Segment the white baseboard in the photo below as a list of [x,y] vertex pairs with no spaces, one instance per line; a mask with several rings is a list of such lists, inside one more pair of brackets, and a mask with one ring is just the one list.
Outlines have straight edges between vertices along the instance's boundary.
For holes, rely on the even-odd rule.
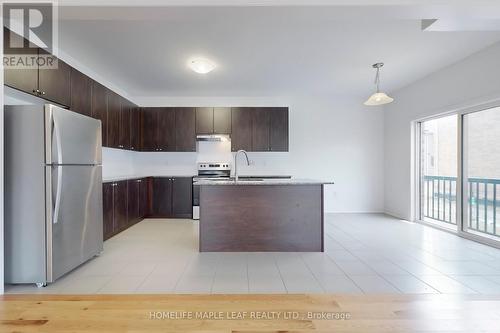
[[326,211],[323,213],[328,214],[384,214],[384,211]]
[[406,217],[401,216],[401,214],[392,212],[387,210],[386,209],[383,213],[389,216],[399,219],[407,221],[409,221],[410,220]]

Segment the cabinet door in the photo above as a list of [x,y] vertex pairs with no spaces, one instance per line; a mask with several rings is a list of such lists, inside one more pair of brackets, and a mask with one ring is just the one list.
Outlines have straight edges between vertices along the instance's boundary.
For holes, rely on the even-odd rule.
[[132,179],[127,181],[128,191],[128,226],[132,225],[136,223],[140,220],[139,205],[139,179]]
[[158,151],[175,151],[175,145],[176,139],[175,135],[176,131],[175,114],[175,110],[172,108],[158,108],[158,122],[156,125],[158,129]]
[[140,131],[141,127],[140,118],[140,109],[137,107],[133,106],[130,111],[130,150],[140,151],[141,149],[141,144]]
[[[38,66],[35,66],[31,69],[8,69],[8,65],[4,70],[4,84],[8,86],[25,92],[30,94],[39,95],[35,92],[38,88]],[[7,60],[10,55],[20,54],[28,56],[38,56],[38,48],[34,47],[30,49],[28,41],[19,35],[12,32],[8,29],[4,27],[4,54]],[[18,43],[24,43],[24,47],[20,48],[15,47],[11,48],[11,38],[14,46]]]
[[[46,69],[40,68],[38,72],[38,88],[41,92],[41,97],[50,101],[69,107],[70,105],[70,93],[71,67],[60,59],[57,62],[57,69]],[[49,54],[39,48],[39,54]],[[52,58],[56,59],[58,58],[54,57]]]
[[231,108],[219,107],[215,107],[213,113],[214,131],[212,131],[216,134],[231,134]]
[[141,108],[141,151],[158,151],[158,108]]
[[87,76],[75,69],[71,68],[70,95],[70,109],[75,112],[88,116],[92,116],[92,100],[91,96],[92,86],[92,80]]
[[102,85],[95,81],[92,81],[92,117],[101,121],[102,135],[102,146],[108,147],[108,137],[107,135],[108,127],[107,98],[107,89]]
[[104,240],[109,239],[113,234],[114,226],[113,203],[113,195],[114,183],[103,183],[103,234]]
[[192,218],[192,177],[181,177],[179,178],[172,178],[172,203],[173,217],[180,218]]
[[120,181],[115,183],[114,190],[114,214],[115,220],[114,224],[115,228],[114,232],[120,232],[128,227],[128,201],[127,181]]
[[254,108],[252,111],[252,151],[270,151],[270,108]]
[[142,219],[148,215],[149,215],[149,209],[148,211],[149,204],[148,183],[148,178],[141,178],[143,179],[139,179],[139,217]]
[[213,108],[208,107],[205,107],[201,108],[196,108],[196,134],[212,134],[214,131],[214,115]]
[[231,122],[232,126],[231,141],[231,151],[237,151],[241,149],[249,151],[253,150],[252,149],[252,108],[231,108]]
[[121,97],[108,89],[107,98],[108,125],[108,146],[114,148],[124,148],[120,146],[120,136],[119,138],[120,130],[120,126],[121,102]]
[[152,180],[152,213],[153,217],[172,217],[172,182],[171,178],[158,177],[154,177]]
[[120,97],[119,128],[119,148],[124,149],[130,149],[131,145],[130,138],[131,106],[130,102]]
[[288,108],[274,108],[270,113],[270,150],[280,152],[287,152],[289,149],[289,125]]
[[196,151],[196,133],[195,126],[196,128],[195,112],[195,108],[175,108],[175,133],[176,151],[182,151],[187,152]]

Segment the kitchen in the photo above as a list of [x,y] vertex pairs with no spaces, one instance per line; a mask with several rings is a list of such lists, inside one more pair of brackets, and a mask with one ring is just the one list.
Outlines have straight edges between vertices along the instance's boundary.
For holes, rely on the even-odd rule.
[[[17,203],[27,199],[25,191],[34,187],[23,180],[43,178],[40,173],[29,170],[23,173],[18,167],[20,161],[28,161],[26,136],[39,143],[40,135],[45,137],[46,164],[49,171],[45,183],[52,198],[47,205],[47,221],[46,240],[42,240],[41,222],[29,224],[38,232],[26,236],[23,231],[28,225],[8,224],[6,230],[10,240],[7,244],[7,284],[32,283],[44,287],[103,252],[103,245],[98,240],[106,241],[147,218],[201,220],[199,251],[318,251],[323,252],[323,181],[297,180],[288,175],[238,175],[238,154],[243,153],[249,167],[250,162],[247,152],[261,152],[286,153],[289,149],[289,107],[139,107],[56,57],[58,69],[6,69],[5,74],[5,86],[22,93],[41,97],[44,102],[58,104],[35,107],[14,106],[6,108],[7,144],[7,191],[14,194],[20,188],[18,196],[8,196],[7,215],[9,221],[36,220],[33,216],[25,216]],[[210,203],[202,204],[215,184],[233,187],[248,193],[246,186],[257,185],[281,190],[271,194],[270,198],[283,195],[285,206],[281,207],[274,201],[275,215],[258,218],[251,216],[242,226],[241,235],[229,231],[221,242],[222,233],[212,231],[209,222],[218,220],[218,216],[209,216]],[[102,177],[100,146],[121,151],[157,153],[171,152],[176,153],[198,152],[227,159],[235,152],[233,161],[220,162],[206,161],[197,163],[197,174],[132,175],[113,177]],[[86,188],[85,178],[80,185],[66,175],[69,166],[87,163],[96,167],[90,189],[80,195],[87,208],[80,207],[74,186]],[[246,210],[263,211],[270,207],[256,208],[254,199],[246,209],[237,203],[236,217],[226,221],[227,225],[214,227],[229,230]],[[23,38],[5,27],[4,32],[5,49],[9,48],[10,39]],[[300,190],[317,185],[317,195],[313,201],[301,199],[310,194]],[[86,131],[90,125],[84,125],[87,117],[95,119],[98,126],[86,135],[77,131]],[[254,228],[251,245],[241,247],[241,239],[249,236],[248,223]],[[45,113],[45,134],[34,135],[44,119],[33,120]],[[74,252],[71,242],[86,244],[79,254],[68,255]],[[311,223],[314,227],[312,239],[303,243],[304,233],[308,233]],[[18,248],[15,244],[36,243],[31,253],[25,248]],[[217,202],[226,208],[231,206],[231,198],[221,199]],[[46,248],[47,258],[31,259],[35,253],[42,254]],[[82,223],[72,227],[80,217],[89,214],[90,218],[81,218]],[[98,155],[92,156],[85,162],[84,156],[99,151]],[[303,217],[297,220],[292,216],[302,211]],[[26,122],[36,125],[33,129],[25,128]],[[28,200],[38,202],[42,194]],[[224,241],[240,245],[227,247]],[[102,198],[98,189],[102,178]],[[269,222],[277,223],[275,228],[269,228]],[[103,233],[94,230],[102,224]],[[42,215],[41,209],[32,213]],[[47,267],[40,267],[45,259]],[[299,210],[289,208],[301,205]],[[64,267],[57,267],[62,260]],[[29,163],[41,163],[37,160]]]
[[[6,293],[74,294],[189,293],[446,293],[449,285],[469,291],[470,284],[444,284],[427,276],[429,271],[443,279],[452,279],[434,267],[421,267],[414,256],[430,265],[443,264],[435,253],[428,259],[427,229],[413,224],[413,194],[410,190],[411,161],[403,159],[411,152],[409,122],[391,127],[392,121],[400,121],[401,89],[495,44],[500,38],[496,32],[459,32],[451,34],[422,30],[420,14],[409,11],[411,18],[400,19],[400,12],[390,7],[393,17],[375,20],[360,8],[314,7],[179,7],[135,6],[60,6],[58,55],[48,55],[42,46],[33,47],[18,34],[4,28],[4,46],[7,54],[49,57],[57,62],[57,68],[6,68],[4,72],[5,122],[5,183]],[[432,235],[446,245],[452,248],[455,240],[433,230]],[[374,42],[370,32],[392,37]],[[24,48],[9,51],[12,38]],[[85,175],[69,176],[81,167],[87,170]],[[372,107],[379,97],[388,105]],[[485,275],[497,272],[481,266]],[[366,18],[366,27],[353,23]],[[438,196],[438,204],[452,196]]]

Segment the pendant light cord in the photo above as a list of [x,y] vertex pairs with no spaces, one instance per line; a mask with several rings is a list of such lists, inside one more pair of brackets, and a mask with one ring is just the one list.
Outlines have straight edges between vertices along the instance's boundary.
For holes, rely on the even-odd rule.
[[380,67],[377,67],[377,69],[375,79],[375,83],[377,91],[378,94],[380,92],[379,88],[380,78]]

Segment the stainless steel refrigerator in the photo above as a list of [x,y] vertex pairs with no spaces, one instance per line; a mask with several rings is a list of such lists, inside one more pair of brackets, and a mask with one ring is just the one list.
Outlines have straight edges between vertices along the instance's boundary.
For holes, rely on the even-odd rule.
[[51,105],[39,105],[37,106],[5,106],[5,113],[5,253],[5,283],[36,283],[40,286],[53,281],[103,251],[101,136],[101,121]]

